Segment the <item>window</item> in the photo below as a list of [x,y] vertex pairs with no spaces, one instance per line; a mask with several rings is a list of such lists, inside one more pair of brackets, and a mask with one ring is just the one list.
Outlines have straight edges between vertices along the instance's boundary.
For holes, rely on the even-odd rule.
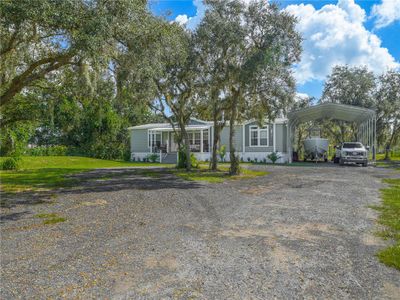
[[249,143],[251,147],[266,146],[268,146],[268,127],[266,126],[260,128],[257,126],[250,126],[250,143]]
[[360,143],[343,143],[343,148],[363,148],[362,144]]
[[259,130],[260,134],[260,146],[268,146],[268,132],[266,128],[264,128]]
[[195,132],[188,132],[189,143],[190,145],[190,150],[193,152],[200,152],[201,150],[201,133],[197,131]]
[[203,130],[203,152],[209,152],[209,145],[208,134],[208,130],[206,129],[207,130]]
[[195,132],[194,135],[194,145],[200,145],[201,143],[201,133],[199,132]]
[[250,127],[250,146],[258,146],[258,127],[254,126]]
[[161,145],[161,133],[151,132],[149,132],[148,139],[148,143],[149,147],[152,147],[153,149],[157,147],[158,149]]

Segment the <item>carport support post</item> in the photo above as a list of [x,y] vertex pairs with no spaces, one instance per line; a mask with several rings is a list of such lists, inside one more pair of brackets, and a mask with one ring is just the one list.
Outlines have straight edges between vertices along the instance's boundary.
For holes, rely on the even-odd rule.
[[288,162],[291,163],[292,163],[292,154],[291,143],[290,132],[291,124],[291,120],[289,119],[287,123],[287,129],[286,127],[287,133],[287,146],[288,158]]
[[377,144],[376,129],[376,114],[374,117],[374,136],[373,151],[373,160],[375,163],[376,159],[376,148]]
[[370,154],[372,151],[372,138],[373,140],[372,131],[372,119],[369,119],[369,132],[370,130],[369,139],[369,146],[371,150],[370,152],[369,150]]
[[370,146],[370,121],[368,118],[367,123],[367,145]]
[[365,134],[364,143],[362,144],[367,145],[368,143],[368,121],[366,121],[365,124]]

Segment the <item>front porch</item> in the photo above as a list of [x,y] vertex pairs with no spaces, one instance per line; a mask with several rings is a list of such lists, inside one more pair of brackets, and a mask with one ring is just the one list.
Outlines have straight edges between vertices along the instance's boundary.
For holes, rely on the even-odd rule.
[[[176,141],[176,135],[174,131],[170,128],[156,128],[148,130],[148,145],[150,153],[162,153],[166,154],[171,153],[177,153],[179,149],[178,148],[178,144]],[[209,154],[210,150],[211,138],[211,128],[208,126],[189,126],[187,130],[189,138],[190,152],[197,154]],[[198,155],[199,157],[203,157],[205,155]]]

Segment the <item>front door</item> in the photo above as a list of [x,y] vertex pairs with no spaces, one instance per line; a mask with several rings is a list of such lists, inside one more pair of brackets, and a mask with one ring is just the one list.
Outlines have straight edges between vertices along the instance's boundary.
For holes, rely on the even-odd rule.
[[176,143],[175,134],[176,133],[171,132],[170,135],[171,139],[170,137],[170,152],[177,152],[178,150],[178,144]]

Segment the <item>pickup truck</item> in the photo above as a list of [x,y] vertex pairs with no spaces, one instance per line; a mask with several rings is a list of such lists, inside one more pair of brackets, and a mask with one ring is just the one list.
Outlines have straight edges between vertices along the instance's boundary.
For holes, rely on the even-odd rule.
[[340,145],[336,146],[336,150],[334,159],[334,163],[338,163],[343,166],[345,163],[351,163],[362,164],[365,168],[368,164],[368,147],[365,147],[362,143],[358,142],[345,142]]

